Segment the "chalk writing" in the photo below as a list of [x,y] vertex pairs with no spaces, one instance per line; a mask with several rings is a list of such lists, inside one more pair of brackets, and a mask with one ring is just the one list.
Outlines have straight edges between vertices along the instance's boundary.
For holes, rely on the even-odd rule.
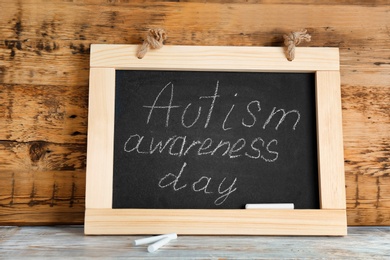
[[[172,186],[173,191],[178,191],[187,187],[187,184],[183,184],[178,187],[178,183],[183,174],[184,170],[187,165],[188,164],[184,162],[178,174],[169,173],[160,179],[158,186],[163,189]],[[235,178],[230,186],[224,190],[221,188],[227,178],[225,177],[220,183],[218,187],[217,196],[220,195],[214,202],[215,205],[218,206],[222,204],[226,201],[230,194],[234,192],[238,188],[234,187],[234,186],[238,178]],[[212,179],[211,177],[203,176],[193,183],[191,187],[193,192],[199,192],[203,191],[205,194],[210,195],[215,192],[207,191],[207,189]],[[203,183],[203,186],[200,185]]]
[[[175,131],[167,131],[165,135],[154,136],[153,131],[143,133],[137,132],[129,134],[123,145],[123,151],[128,154],[139,154],[145,156],[151,156],[161,154],[180,158],[189,156],[203,158],[203,157],[226,158],[233,160],[244,158],[251,160],[258,160],[270,164],[275,163],[279,157],[278,141],[276,138],[262,137],[260,131],[267,130],[277,131],[282,128],[295,131],[301,119],[301,113],[296,109],[287,109],[273,106],[271,112],[264,115],[261,101],[255,98],[244,103],[235,103],[240,97],[240,92],[234,92],[229,100],[233,102],[227,106],[220,91],[224,87],[220,85],[220,81],[216,81],[213,89],[197,97],[187,103],[180,102],[180,95],[175,94],[175,87],[172,81],[161,85],[162,87],[154,98],[145,101],[142,108],[147,110],[146,115],[146,124],[155,126],[159,124],[166,129],[176,129],[180,128],[189,129],[196,127],[202,128],[206,135],[201,136],[182,134],[170,134]],[[221,206],[238,188],[238,177],[233,177],[231,184],[227,184],[227,177],[221,176],[218,187],[211,185],[216,182],[215,178],[199,173],[200,177],[191,181],[184,177],[189,171],[190,165],[184,160],[180,169],[175,172],[168,169],[155,169],[162,172],[158,182],[158,187],[165,190],[169,189],[177,192],[186,189],[196,193],[202,193],[208,196],[215,196],[214,205]],[[222,133],[232,131],[238,128],[246,129],[250,128],[259,129],[258,136],[254,137],[241,136],[226,138],[214,134],[207,137],[208,132],[215,132],[218,128]],[[222,111],[223,117],[219,119],[213,115],[215,110]],[[244,105],[243,109],[238,108]]]
[[[173,105],[174,95],[174,85],[170,82],[165,85],[157,95],[151,105],[144,105],[143,107],[149,110],[146,122],[148,125],[155,111],[161,109],[166,110],[165,117],[165,127],[169,127],[169,123],[172,109],[177,109],[181,107],[180,105]],[[282,108],[273,107],[273,108],[267,119],[261,128],[266,129],[273,119],[278,120],[277,115],[282,114],[275,128],[276,131],[286,119],[288,115],[295,115],[295,122],[291,130],[295,130],[300,120],[300,112],[295,109],[288,111]],[[261,112],[260,100],[252,100],[247,104],[246,109],[248,114],[252,120],[251,124],[244,122],[245,118],[243,116],[241,121],[243,126],[248,127],[253,127],[256,125],[257,119],[255,112]],[[209,96],[201,96],[197,99],[211,99],[211,102],[208,111],[204,126],[205,129],[209,126],[217,99],[221,97],[218,93],[219,85],[219,81],[217,81],[214,94]],[[181,117],[181,125],[186,128],[191,128],[197,124],[202,113],[202,108],[200,105],[195,119],[189,124],[186,123],[186,115],[188,110],[192,103],[190,102],[183,110]],[[231,114],[235,108],[235,104],[232,104],[225,116],[221,128],[225,131],[233,129],[226,126],[229,120]],[[170,85],[170,93],[169,91],[170,98],[167,104],[163,105],[157,105],[158,102],[161,96]],[[235,98],[239,93],[235,93]],[[254,106],[254,110],[250,109]]]
[[137,70],[116,70],[115,85],[113,188],[113,208],[193,209],[243,209],[246,203],[277,203],[292,202],[302,209],[318,208],[318,179],[315,80],[315,73],[297,73],[201,71]]
[[[165,140],[156,141],[155,137],[151,137],[149,145],[145,137],[138,134],[132,134],[125,143],[123,150],[128,153],[149,154],[159,153],[161,154],[165,152],[166,154],[179,157],[190,154],[191,151],[193,155],[202,156],[226,156],[233,159],[244,155],[245,156],[252,159],[258,159],[260,158],[268,162],[275,162],[278,156],[278,152],[271,146],[277,146],[278,143],[276,139],[272,139],[267,143],[260,137],[256,137],[250,144],[250,150],[246,149],[248,143],[245,138],[240,138],[233,142],[228,140],[220,140],[217,142],[210,138],[193,140],[189,142],[187,140],[187,136],[172,136]],[[269,159],[270,155],[274,159]]]
[[250,127],[249,128],[254,126],[256,122],[256,117],[250,109],[250,106],[253,104],[257,104],[257,112],[259,112],[261,111],[260,102],[258,100],[254,100],[254,101],[249,102],[247,106],[247,111],[250,115],[251,116],[253,121],[252,124],[246,124],[244,121],[244,117],[242,120],[242,125],[246,127]]
[[[172,186],[175,192],[176,191],[181,190],[187,186],[187,184],[185,184],[179,187],[176,187],[177,184],[187,164],[185,163],[184,163],[180,170],[179,174],[177,175],[175,175],[171,173],[166,174],[164,177],[160,179],[159,184],[158,184],[160,188],[165,188],[169,186]],[[166,181],[167,179],[169,182],[169,179],[172,179],[171,182],[164,184]]]
[[[158,94],[155,99],[152,106],[143,106],[150,109],[147,119],[147,125],[149,122],[154,109],[167,109],[166,116],[166,120],[165,127],[168,127],[169,125],[169,121],[170,113],[172,108],[177,108],[180,106],[172,106],[173,94],[174,88],[173,84],[169,83],[158,93]],[[171,91],[169,104],[166,106],[157,106],[156,104],[159,99],[159,98],[164,91],[170,84],[171,86]]]
[[221,96],[217,95],[218,92],[219,82],[218,80],[216,86],[215,90],[214,95],[210,96],[202,96],[198,98],[200,99],[204,99],[211,98],[212,100],[206,122],[204,126],[204,128],[207,128],[210,121],[214,106],[215,102],[218,97],[220,97]]

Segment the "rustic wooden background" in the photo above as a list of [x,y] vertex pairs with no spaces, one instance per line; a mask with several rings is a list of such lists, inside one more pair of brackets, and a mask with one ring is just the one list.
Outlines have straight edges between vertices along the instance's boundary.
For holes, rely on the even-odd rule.
[[307,28],[313,39],[304,46],[327,46],[340,48],[346,185],[348,218],[348,225],[390,225],[390,1],[384,0],[373,1],[327,0],[321,4],[317,0],[263,1],[161,1],[157,2],[118,0],[0,0],[0,225],[14,224],[23,225],[40,224],[83,223],[85,199],[85,186],[89,65],[89,47],[91,43],[103,43],[128,44],[141,43],[147,28],[164,27],[170,36],[165,44],[185,45],[282,46],[282,33]]

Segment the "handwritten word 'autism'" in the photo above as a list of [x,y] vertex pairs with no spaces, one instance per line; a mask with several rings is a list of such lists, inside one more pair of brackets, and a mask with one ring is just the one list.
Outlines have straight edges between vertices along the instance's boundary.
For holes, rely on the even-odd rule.
[[[189,120],[186,116],[192,105],[192,102],[188,103],[185,107],[173,104],[174,98],[174,84],[170,82],[164,86],[155,98],[152,105],[144,105],[143,107],[149,110],[146,122],[148,124],[150,123],[153,117],[159,117],[162,115],[156,111],[165,110],[165,127],[169,127],[171,112],[174,109],[182,109],[181,118],[181,125],[186,128],[190,128],[198,123],[203,113],[203,107],[199,105],[197,113],[194,119]],[[292,127],[292,130],[295,130],[300,119],[300,114],[298,110],[290,110],[286,112],[284,109],[273,107],[273,109],[261,127],[266,130],[272,119],[279,115],[279,120],[274,129],[278,130],[279,126],[283,123],[288,115],[295,116],[295,122]],[[257,122],[258,114],[262,110],[260,100],[251,100],[246,106],[247,117],[241,119],[241,125],[248,128],[253,127]],[[218,92],[219,88],[219,81],[217,81],[214,94],[206,96],[199,96],[198,100],[206,99],[211,101],[206,112],[207,115],[203,127],[207,129],[212,119],[214,109],[218,102],[217,102],[221,97]],[[225,131],[233,129],[229,124],[235,109],[236,104],[232,104],[229,110],[226,111],[221,128]],[[160,99],[164,92],[168,92],[169,96],[169,100],[166,104],[160,105],[163,103]],[[233,96],[237,97],[238,93]]]

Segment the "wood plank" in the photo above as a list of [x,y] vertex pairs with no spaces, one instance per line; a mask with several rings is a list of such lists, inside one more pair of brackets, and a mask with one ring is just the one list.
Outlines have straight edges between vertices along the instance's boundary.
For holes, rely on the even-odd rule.
[[347,174],[346,179],[347,184],[346,187],[347,201],[348,223],[350,225],[361,225],[362,222],[368,225],[388,225],[390,218],[389,205],[390,207],[389,178],[386,176],[378,176],[354,174]]
[[[215,234],[224,235],[305,235],[328,236],[342,236],[347,234],[345,210],[321,210],[321,215],[317,210],[203,210],[131,209],[92,209],[86,208],[85,234],[91,235],[104,234],[160,234],[171,233],[201,235]],[[281,217],[281,211],[284,213]]]
[[390,85],[385,87],[363,86],[344,86],[342,92],[343,114],[344,123],[343,126],[344,130],[345,164],[347,173],[375,176],[390,176]]
[[[324,47],[339,47],[342,91],[343,121],[348,218],[348,223],[355,225],[390,225],[390,208],[388,200],[390,192],[389,153],[390,147],[388,134],[390,130],[389,118],[390,102],[390,51],[388,47],[390,22],[388,1],[334,1],[320,2],[311,0],[287,1],[239,1],[205,1],[180,2],[160,1],[150,4],[140,1],[87,1],[0,0],[2,18],[0,22],[0,137],[2,149],[0,159],[6,153],[8,158],[1,161],[0,169],[7,168],[7,173],[0,172],[9,184],[8,173],[26,172],[31,165],[28,150],[31,143],[43,141],[52,145],[68,144],[67,148],[60,148],[68,154],[63,158],[57,153],[55,162],[45,164],[39,160],[39,172],[48,169],[60,169],[62,165],[74,165],[77,170],[84,171],[80,162],[85,155],[86,146],[89,57],[91,43],[126,44],[138,44],[149,27],[164,27],[168,32],[167,45],[268,46],[280,46],[283,42],[282,33],[307,28],[312,36],[312,41],[301,46]],[[18,219],[28,225],[31,215],[36,214],[36,208],[18,204],[12,208],[1,205],[2,209],[7,210],[9,219],[19,207],[24,207]],[[82,209],[68,208],[64,205],[54,205],[57,212],[74,210],[62,219],[67,223],[82,223]],[[59,105],[56,113],[56,105],[45,106],[51,96]],[[40,218],[50,220],[50,214],[41,213]],[[49,180],[46,184],[47,193],[54,184]],[[75,180],[76,184],[81,184],[86,180]],[[16,181],[21,181],[24,177],[20,175]],[[77,145],[70,150],[72,143]],[[64,119],[59,117],[64,112]],[[15,148],[20,143],[21,149]],[[79,154],[76,149],[83,150]]]
[[[243,4],[262,4],[266,5],[285,4],[296,4],[303,5],[301,4],[320,5],[354,5],[374,7],[388,4],[388,0],[377,0],[370,2],[363,0],[355,0],[352,2],[349,0],[330,0],[325,2],[313,0],[211,0],[206,3]],[[86,4],[91,5],[113,5],[111,6],[120,5],[129,5],[133,2],[138,3],[144,3],[144,0],[123,1],[117,0],[111,0],[107,2],[106,0],[84,0],[81,2],[73,2],[76,4],[82,5]],[[204,0],[185,0],[179,2],[192,3],[204,3]],[[157,2],[165,3],[164,2],[170,3],[169,2],[177,3],[177,0],[161,0]],[[37,2],[37,0],[25,0],[22,2],[32,4]],[[7,1],[12,2],[12,0],[2,0]]]
[[286,71],[299,72],[312,72],[322,70],[339,70],[339,53],[337,48],[297,48],[296,53],[296,57],[293,62],[287,61],[284,47],[254,47],[202,46],[166,46],[158,51],[150,51],[143,59],[139,59],[135,56],[140,45],[92,45],[90,67],[116,68],[118,69],[130,67],[140,69],[188,70],[192,71],[203,70],[210,71],[219,70],[230,71],[263,72],[272,71],[281,72]]
[[26,85],[0,84],[0,140],[7,140],[21,142],[32,142],[37,141],[60,144],[69,143],[85,145],[87,137],[88,93],[88,86],[80,86],[72,88],[65,86],[37,85]]
[[64,224],[68,224],[83,223],[84,217],[84,203],[80,203],[72,207],[66,206],[62,206],[57,204],[52,207],[45,205],[37,205],[33,207],[29,207],[28,205],[24,205],[14,206],[12,209],[3,207],[0,208],[0,217],[1,225],[4,226],[12,225],[13,226],[27,226],[46,225],[50,226],[55,225],[59,223]]
[[38,172],[53,171],[85,171],[86,157],[86,149],[85,144],[58,144],[42,141],[23,142],[9,141],[0,141],[0,165],[2,165],[0,173],[7,172],[27,172],[34,171]]
[[362,222],[366,225],[389,225],[390,221],[390,190],[386,187],[390,187],[390,116],[390,87],[358,86],[345,86],[342,90],[344,141],[346,180],[346,193],[349,225],[361,225]]
[[91,87],[90,92],[88,146],[87,175],[87,184],[86,195],[87,199],[86,204],[87,208],[112,208],[113,172],[114,150],[114,137],[115,97],[115,69],[91,68],[90,76]]
[[[65,204],[69,207],[71,207],[76,203],[82,206],[84,202],[85,182],[85,175],[83,172],[63,171],[52,171],[48,172],[22,172],[18,173],[10,172],[2,173],[1,178],[1,187],[0,200],[4,207],[12,207],[23,204],[32,207],[36,205],[46,205],[52,207],[58,205]],[[46,185],[47,181],[54,184],[51,186]]]
[[85,195],[85,172],[71,171],[39,171],[15,172],[0,170],[0,223],[3,225],[40,225],[42,224],[51,225],[55,223],[82,223],[84,215]]
[[342,120],[341,109],[341,101],[340,78],[339,71],[318,71],[316,74],[316,90],[317,120],[317,136],[318,156],[319,172],[320,194],[321,208],[326,209],[346,209],[345,194],[345,185],[344,174]]
[[[4,21],[8,21],[11,25],[0,26],[0,34],[4,37],[0,55],[4,55],[4,62],[0,65],[3,71],[1,76],[6,83],[69,85],[87,84],[90,43],[140,43],[147,27],[163,26],[170,34],[166,44],[177,45],[203,45],[278,46],[282,45],[284,33],[297,28],[308,27],[314,39],[305,46],[335,46],[343,48],[341,57],[347,60],[347,64],[356,66],[359,71],[354,75],[361,78],[360,83],[369,82],[366,77],[361,77],[361,73],[379,70],[383,71],[374,78],[379,84],[390,77],[385,72],[388,59],[379,46],[385,46],[388,39],[388,30],[386,26],[389,20],[385,7],[337,6],[332,6],[288,5],[208,4],[206,9],[203,3],[161,3],[158,8],[148,8],[139,3],[116,3],[112,5],[101,5],[98,12],[93,12],[96,4],[82,4],[70,2],[45,2],[44,8],[34,8],[42,1],[22,1],[19,5],[15,2],[6,2],[2,5],[6,11]],[[263,24],[261,30],[258,29],[258,20],[252,17],[262,17]],[[300,17],[308,13],[317,18],[308,20]],[[345,83],[350,84],[349,79],[355,82],[353,78],[347,76]],[[25,69],[13,70],[14,64]],[[367,21],[364,26],[360,26],[361,21]],[[379,82],[378,75],[384,78]],[[185,31],[181,28],[192,28]],[[23,17],[20,12],[23,8]]]

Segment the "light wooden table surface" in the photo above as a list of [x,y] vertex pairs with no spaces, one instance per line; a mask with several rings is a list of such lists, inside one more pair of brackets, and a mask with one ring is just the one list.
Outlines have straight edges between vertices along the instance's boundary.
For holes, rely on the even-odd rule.
[[133,241],[144,236],[83,236],[83,226],[62,226],[46,227],[40,226],[38,227],[0,227],[0,258],[8,259],[25,257],[30,258],[105,258],[131,258],[142,259],[146,258],[169,259],[281,259],[290,258],[299,259],[303,258],[342,259],[390,259],[390,227],[348,227],[348,236],[342,237],[281,237],[259,236],[180,236],[161,249],[154,253],[147,252],[147,246],[134,246]]
[[307,28],[313,40],[300,44],[298,48],[313,47],[336,47],[340,49],[340,61],[347,216],[349,225],[390,225],[390,24],[390,9],[389,0],[329,0],[325,1],[311,0],[188,0],[184,1],[162,0],[153,1],[103,0],[0,0],[0,225],[33,225],[80,224],[84,222],[85,202],[89,83],[90,44],[141,44],[148,28],[164,28],[168,34],[167,45],[224,46],[256,46],[275,47],[283,45],[283,34]]

